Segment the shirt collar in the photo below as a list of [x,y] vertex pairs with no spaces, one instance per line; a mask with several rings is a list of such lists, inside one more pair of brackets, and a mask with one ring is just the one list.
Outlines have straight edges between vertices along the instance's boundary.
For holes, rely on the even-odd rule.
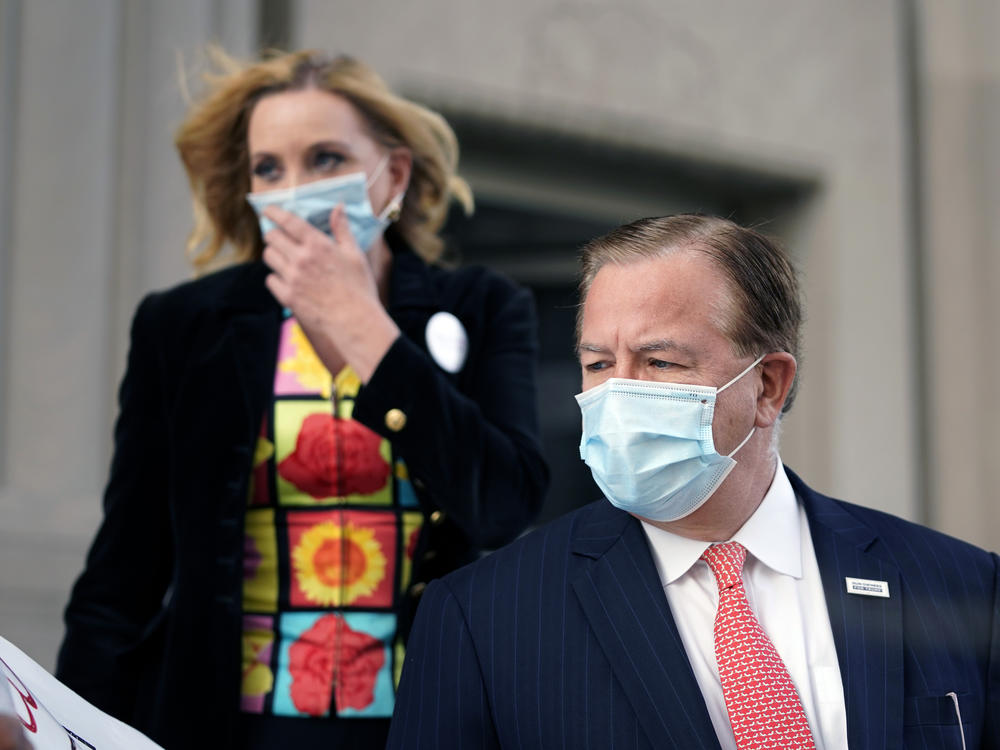
[[[775,571],[796,578],[802,578],[800,518],[796,497],[780,460],[778,460],[776,472],[769,488],[759,506],[732,538],[741,543],[751,555]],[[685,574],[699,559],[710,543],[679,536],[642,521],[642,526],[649,541],[658,572],[664,586],[672,583]]]
[[732,538],[744,546],[749,553],[776,572],[798,578],[802,577],[800,516],[795,495],[780,460],[770,487],[758,508]]

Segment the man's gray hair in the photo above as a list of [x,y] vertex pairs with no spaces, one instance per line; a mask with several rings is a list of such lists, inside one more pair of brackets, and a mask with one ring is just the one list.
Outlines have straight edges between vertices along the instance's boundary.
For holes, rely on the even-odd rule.
[[[621,265],[683,251],[699,252],[713,261],[729,281],[731,306],[721,313],[720,327],[730,340],[737,356],[752,356],[781,351],[790,353],[799,361],[802,310],[796,274],[787,256],[775,241],[758,232],[722,218],[692,214],[642,219],[620,227],[587,243],[581,253],[580,305],[577,316],[577,339],[579,343],[583,305],[592,283],[599,270],[608,263]],[[797,376],[782,408],[783,413],[790,409],[797,391]]]

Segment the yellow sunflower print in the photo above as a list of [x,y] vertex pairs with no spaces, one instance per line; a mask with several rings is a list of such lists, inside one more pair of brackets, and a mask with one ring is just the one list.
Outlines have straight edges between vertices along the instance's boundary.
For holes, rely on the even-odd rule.
[[293,561],[298,585],[307,599],[321,606],[339,606],[349,604],[362,596],[371,595],[385,576],[386,560],[372,528],[356,527],[351,523],[341,526],[328,521],[316,525],[304,533],[293,551]]
[[291,327],[290,340],[295,352],[294,356],[283,359],[279,364],[279,371],[294,374],[304,388],[319,391],[323,398],[330,398],[332,393],[333,377],[317,356],[311,344],[298,323],[294,322]]

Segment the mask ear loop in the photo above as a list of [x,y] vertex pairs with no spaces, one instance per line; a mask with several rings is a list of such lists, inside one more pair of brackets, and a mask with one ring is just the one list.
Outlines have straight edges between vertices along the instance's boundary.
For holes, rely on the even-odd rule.
[[391,155],[386,154],[373,171],[366,181],[365,186],[366,190],[371,187],[381,174],[388,162]]
[[716,394],[728,388],[743,377],[758,364],[760,363],[766,354],[762,354],[753,362],[747,368],[724,385],[716,390]]
[[[395,222],[400,218],[402,203],[405,196],[405,189],[393,198],[389,202],[377,218],[381,221]],[[378,178],[384,170],[390,158],[390,154],[386,154],[380,162],[367,180],[365,186],[367,191]]]
[[750,440],[756,429],[754,425],[748,434],[738,446],[725,457],[729,458],[733,457],[749,440]]
[[[719,393],[732,385],[743,377],[758,364],[759,364],[766,355],[762,354],[742,372],[723,386],[717,389],[716,393]],[[750,440],[756,429],[754,425],[748,434],[734,450],[727,454],[726,458],[731,458]]]

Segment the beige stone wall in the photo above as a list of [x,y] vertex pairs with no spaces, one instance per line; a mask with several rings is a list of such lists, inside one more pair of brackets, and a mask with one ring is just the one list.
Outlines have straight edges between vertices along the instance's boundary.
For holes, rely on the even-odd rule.
[[141,295],[189,276],[182,246],[191,222],[186,184],[172,146],[172,132],[185,108],[178,83],[177,53],[190,65],[209,38],[221,39],[231,48],[249,55],[254,21],[252,0],[179,0],[168,3],[122,3],[111,0],[0,0],[3,45],[0,49],[0,200],[0,481],[0,633],[50,667],[62,632],[61,612],[100,515],[100,494],[106,477],[117,386],[124,365],[129,319]]
[[925,2],[923,91],[922,104],[925,219],[924,223],[927,278],[922,294],[928,321],[926,369],[929,387],[930,440],[932,461],[930,522],[944,531],[994,549],[1000,548],[1000,504],[997,500],[1000,474],[1000,398],[996,384],[1000,361],[1000,229],[1000,54],[995,38],[1000,30],[1000,6],[990,0],[964,0],[952,3]]
[[298,34],[305,45],[352,53],[370,62],[396,85],[433,103],[517,122],[538,123],[572,133],[786,175],[811,175],[820,185],[810,205],[787,220],[792,248],[804,272],[809,306],[805,378],[800,400],[786,427],[783,457],[822,490],[910,517],[917,516],[914,415],[914,347],[909,302],[902,60],[897,3],[858,1],[834,3],[769,0],[744,4],[715,1],[688,4],[627,0],[611,3],[582,0],[471,4],[456,0],[439,0],[401,5],[390,0],[370,0],[363,13],[345,13],[322,0],[300,2]]
[[[993,44],[1000,11],[991,0],[921,4],[920,160],[909,161],[906,74],[900,3],[887,0],[759,0],[749,3],[630,0],[515,0],[505,3],[375,0],[352,5],[302,0],[295,5],[293,39],[302,44],[352,52],[371,63],[399,88],[436,106],[727,166],[811,181],[817,186],[808,202],[775,219],[804,272],[809,315],[804,388],[785,432],[783,456],[819,489],[916,519],[924,515],[919,498],[926,495],[931,523],[986,546],[998,547],[1000,520],[991,495],[997,483],[1000,409],[992,382],[1000,358],[992,336],[997,316],[1000,154],[1000,55]],[[51,0],[0,0],[0,477],[0,632],[49,665],[61,632],[60,612],[98,518],[129,318],[140,295],[188,275],[181,248],[189,223],[187,191],[170,142],[184,105],[176,83],[176,52],[189,61],[210,37],[246,54],[256,37],[254,0],[181,0],[169,3]],[[523,187],[480,171],[473,186],[522,200],[558,189],[561,206],[593,206],[619,192],[579,194],[557,179]],[[925,176],[920,224],[911,225],[907,200],[916,166]],[[927,273],[918,289],[912,271],[917,247]],[[929,398],[921,401],[919,372],[927,379]],[[920,463],[922,438],[929,460]]]

